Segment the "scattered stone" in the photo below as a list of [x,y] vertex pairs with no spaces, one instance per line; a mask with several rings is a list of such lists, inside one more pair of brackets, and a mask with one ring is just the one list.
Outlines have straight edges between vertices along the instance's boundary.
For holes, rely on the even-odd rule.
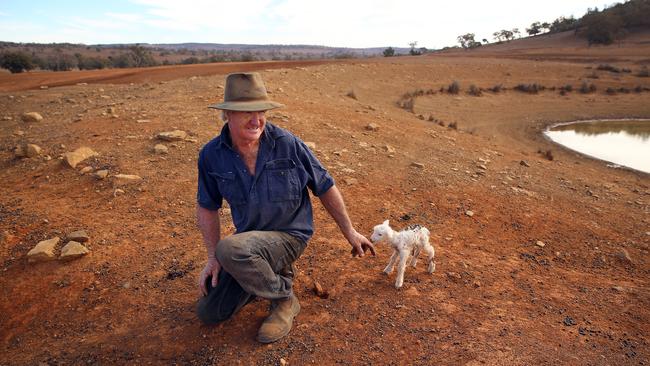
[[157,138],[166,141],[180,141],[184,140],[187,136],[187,132],[179,130],[176,130],[172,131],[162,132],[157,135]]
[[108,107],[106,111],[107,113],[112,115],[116,114],[116,108],[114,107]]
[[545,247],[545,243],[541,241],[537,241],[536,243],[536,247],[537,246],[541,248]]
[[316,146],[315,142],[305,142],[305,144],[310,150],[315,151],[316,147]]
[[106,178],[108,175],[109,171],[107,170],[99,170],[94,173],[95,178],[102,180]]
[[520,163],[520,165],[527,167],[530,167],[529,163],[524,160],[521,160]]
[[25,148],[25,153],[28,158],[30,158],[38,156],[41,154],[42,150],[38,145],[32,144],[27,144]]
[[152,121],[148,119],[147,119],[137,119],[136,122],[139,123],[148,123]]
[[28,262],[31,263],[55,260],[54,250],[60,239],[59,237],[54,237],[54,238],[46,240],[40,242],[32,249],[27,253]]
[[80,243],[84,243],[88,241],[89,239],[89,235],[83,230],[79,230],[71,233],[66,236],[66,240],[71,241],[79,242]]
[[619,286],[613,286],[612,289],[617,292],[623,292],[625,291],[623,287]]
[[168,147],[162,144],[156,144],[153,149],[155,154],[168,154]]
[[10,116],[5,116],[1,119],[4,121],[11,121],[14,119]]
[[422,169],[423,167],[424,169],[424,164],[417,162],[413,162],[412,161],[411,166]]
[[461,280],[462,278],[462,277],[459,273],[453,272],[447,272],[446,274],[447,278],[453,281]]
[[632,259],[626,249],[621,249],[620,251],[615,254],[616,258],[617,258],[623,262],[629,263],[631,264],[632,263]]
[[358,183],[358,180],[355,178],[347,177],[349,178],[344,178],[344,182],[348,185],[353,185]]
[[465,212],[466,215],[470,217],[472,217],[474,215],[473,211],[469,210]]
[[369,124],[365,126],[365,129],[371,131],[377,131],[379,130],[379,126],[378,125],[373,123],[369,123]]
[[120,186],[138,183],[142,181],[141,177],[137,175],[118,174],[113,176],[112,175],[113,181],[113,183],[118,186]]
[[72,152],[64,153],[64,159],[70,167],[74,168],[81,162],[88,158],[99,155],[89,147],[81,147]]
[[93,172],[94,169],[90,166],[85,166],[87,167],[82,168],[80,171],[81,174],[85,174]]
[[21,117],[22,121],[25,122],[39,122],[43,120],[43,117],[37,112],[27,112],[29,113],[24,113]]
[[389,145],[385,145],[384,147],[383,145],[383,148],[386,152],[391,154],[396,152],[395,148]]
[[115,197],[117,196],[125,193],[125,191],[121,189],[115,189],[113,193],[114,198]]
[[314,281],[313,286],[313,290],[316,295],[321,298],[325,299],[329,297],[329,292],[323,289],[323,288],[319,282],[318,281]]
[[487,170],[487,167],[485,165],[481,164],[480,165],[479,163],[478,168],[483,170]]
[[574,319],[573,320],[570,316],[566,316],[563,322],[565,326],[573,326],[577,324]]
[[89,253],[89,250],[85,246],[78,242],[74,241],[70,241],[62,248],[61,253],[59,259],[64,261],[69,260],[75,259],[83,256]]

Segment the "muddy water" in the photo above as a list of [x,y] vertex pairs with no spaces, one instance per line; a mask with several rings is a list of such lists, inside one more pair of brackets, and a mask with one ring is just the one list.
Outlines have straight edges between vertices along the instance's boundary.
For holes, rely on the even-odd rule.
[[650,120],[602,120],[598,121],[583,121],[554,126],[546,131],[545,135],[553,141],[578,152],[618,165],[625,166],[645,172],[650,173]]

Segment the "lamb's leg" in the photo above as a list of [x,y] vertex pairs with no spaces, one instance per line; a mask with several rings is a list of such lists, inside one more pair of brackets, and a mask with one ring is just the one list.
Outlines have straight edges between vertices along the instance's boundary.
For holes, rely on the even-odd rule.
[[403,250],[399,252],[399,261],[398,265],[397,276],[395,286],[398,289],[402,287],[403,283],[404,275],[408,257],[409,253],[409,251],[405,250]]
[[435,270],[435,264],[434,260],[435,252],[434,247],[429,244],[423,248],[425,250],[428,257],[428,272],[432,274]]
[[397,259],[398,253],[395,249],[390,259],[388,264],[383,271],[384,273],[388,274],[392,273],[395,263]]
[[413,255],[411,259],[410,265],[415,268],[417,263],[417,257],[419,256],[421,249],[420,247],[416,247],[413,252]]

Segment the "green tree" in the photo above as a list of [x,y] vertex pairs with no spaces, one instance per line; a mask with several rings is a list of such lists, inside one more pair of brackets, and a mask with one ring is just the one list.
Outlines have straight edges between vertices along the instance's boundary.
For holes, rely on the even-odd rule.
[[395,50],[391,47],[387,47],[383,52],[384,57],[391,57],[395,55]]
[[26,71],[32,70],[34,67],[30,55],[20,52],[9,52],[11,53],[6,53],[0,56],[0,67],[7,69],[12,73],[20,73]]
[[526,28],[526,32],[531,36],[537,35],[537,34],[541,33],[542,29],[541,23],[538,21],[531,24],[530,28]]
[[475,34],[473,33],[466,33],[468,34],[461,35],[457,37],[457,39],[461,46],[465,49],[471,48],[475,48],[481,46],[481,43],[474,40]]
[[417,41],[416,41],[409,43],[410,49],[409,54],[413,56],[421,55],[423,53],[419,50],[416,50],[415,48],[417,45]]

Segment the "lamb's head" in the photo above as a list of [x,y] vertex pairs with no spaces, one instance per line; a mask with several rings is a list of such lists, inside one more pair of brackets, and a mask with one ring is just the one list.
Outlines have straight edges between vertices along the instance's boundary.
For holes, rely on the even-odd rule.
[[374,243],[381,242],[387,240],[389,240],[392,235],[393,230],[389,227],[389,220],[385,220],[382,224],[374,226],[373,232],[370,239]]

